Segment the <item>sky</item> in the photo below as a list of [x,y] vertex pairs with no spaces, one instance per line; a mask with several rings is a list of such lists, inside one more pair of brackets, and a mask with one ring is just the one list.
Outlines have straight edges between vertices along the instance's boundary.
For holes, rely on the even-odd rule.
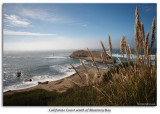
[[[110,35],[113,48],[120,48],[120,41],[123,35],[124,37],[125,35],[127,43],[133,46],[134,42],[134,34],[135,12],[136,6],[138,6],[140,17],[140,21],[143,21],[145,33],[150,32],[151,35],[151,29],[152,23],[154,16],[157,21],[157,4],[104,4],[100,3],[96,4],[50,4],[15,4],[9,3],[11,4],[3,4],[3,47],[4,51],[42,51],[49,50],[84,49],[88,48],[93,49],[97,49],[101,48],[100,40],[102,40],[106,48],[108,48],[108,35]],[[156,48],[156,41],[154,46]]]

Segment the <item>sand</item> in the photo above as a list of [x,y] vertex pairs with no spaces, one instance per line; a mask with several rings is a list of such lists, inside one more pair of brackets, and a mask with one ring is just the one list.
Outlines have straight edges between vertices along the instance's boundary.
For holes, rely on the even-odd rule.
[[[7,95],[16,93],[21,92],[25,92],[38,89],[43,89],[49,91],[56,91],[60,93],[62,93],[68,91],[70,89],[76,89],[80,87],[86,86],[88,85],[86,79],[86,71],[82,68],[79,72],[80,76],[76,73],[70,76],[56,81],[51,81],[47,83],[49,84],[39,84],[33,87],[28,88],[24,89],[16,90],[10,90],[6,92],[3,93],[3,95]],[[98,72],[96,68],[87,68],[88,72],[88,78],[91,83],[93,80],[94,75],[97,74],[98,74]],[[100,72],[103,76],[103,74],[108,71],[105,69],[100,69]],[[81,75],[82,79],[80,77]]]

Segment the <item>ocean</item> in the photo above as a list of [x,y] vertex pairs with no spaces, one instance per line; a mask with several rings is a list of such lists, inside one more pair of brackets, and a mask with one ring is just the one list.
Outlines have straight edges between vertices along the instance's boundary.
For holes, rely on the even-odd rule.
[[[29,52],[3,52],[2,64],[3,75],[3,92],[10,90],[15,90],[27,88],[34,86],[38,84],[38,82],[49,81],[54,81],[71,75],[75,73],[75,71],[71,68],[70,64],[72,64],[77,67],[81,65],[79,60],[78,59],[74,59],[69,57],[74,50],[68,50],[60,51],[56,50],[58,51],[45,51],[39,52],[41,51]],[[112,55],[113,57],[116,61],[116,65],[120,64],[119,63],[117,59],[118,56],[123,61],[122,56],[119,49],[113,49],[112,51]],[[90,67],[94,67],[91,61],[89,61],[83,60],[83,61],[86,65]],[[151,56],[152,64],[154,64],[154,59],[156,51],[156,49],[154,49]],[[22,75],[23,76],[17,78],[16,73],[21,71]],[[98,63],[98,67],[103,68],[105,68],[104,67],[103,63]],[[126,54],[124,54],[125,60],[126,62]],[[32,81],[25,81],[29,79],[32,79]],[[134,54],[133,50],[132,49],[132,54]],[[106,52],[109,54],[109,51]]]

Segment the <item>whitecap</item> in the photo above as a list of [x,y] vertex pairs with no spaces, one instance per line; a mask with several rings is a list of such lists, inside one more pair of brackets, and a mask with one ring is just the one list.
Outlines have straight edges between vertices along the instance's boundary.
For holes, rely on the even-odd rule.
[[72,72],[68,72],[62,75],[58,74],[60,75],[48,76],[50,75],[34,76],[32,77],[32,81],[30,82],[22,81],[21,83],[10,85],[12,86],[6,86],[3,88],[3,92],[5,92],[11,90],[17,90],[29,88],[34,86],[38,85],[38,82],[53,81],[55,81],[63,78],[68,77],[73,74],[75,73]]
[[[112,57],[117,57],[122,58],[123,56],[122,54],[112,54]],[[151,56],[151,60],[155,60],[155,55],[149,55]],[[125,54],[124,53],[124,58],[127,58],[127,54]],[[134,57],[134,54],[132,54],[132,57]],[[144,58],[144,55],[140,55],[138,56],[143,56]],[[130,56],[131,58],[131,53]]]
[[22,83],[18,83],[20,84],[14,84],[10,86],[6,86],[3,88],[3,92],[5,92],[11,90],[16,90],[28,88],[32,87],[38,84],[34,83],[24,83],[26,84]]
[[[68,65],[54,65],[49,67],[59,72],[64,74],[65,73],[71,74],[75,73],[73,69],[69,69],[71,68],[71,65],[67,64]],[[80,65],[75,65],[75,67],[78,66]]]
[[43,57],[41,58],[50,59],[64,59],[69,57],[59,56],[50,56],[48,57]]

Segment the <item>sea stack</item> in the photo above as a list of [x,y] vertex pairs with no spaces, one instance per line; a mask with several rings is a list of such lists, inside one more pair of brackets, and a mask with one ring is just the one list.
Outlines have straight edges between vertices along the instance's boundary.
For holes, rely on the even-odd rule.
[[[88,51],[82,50],[77,50],[79,51],[75,51],[69,56],[72,58],[78,59],[82,59],[91,61],[91,58]],[[103,62],[103,57],[101,56],[104,56],[104,52],[100,51],[91,51],[92,54],[96,62]],[[110,64],[111,63],[113,63],[111,57],[107,54],[108,57],[106,58],[106,62]],[[116,63],[116,60],[114,60],[114,63]]]
[[21,75],[21,72],[17,72],[16,75],[18,77],[22,76]]

